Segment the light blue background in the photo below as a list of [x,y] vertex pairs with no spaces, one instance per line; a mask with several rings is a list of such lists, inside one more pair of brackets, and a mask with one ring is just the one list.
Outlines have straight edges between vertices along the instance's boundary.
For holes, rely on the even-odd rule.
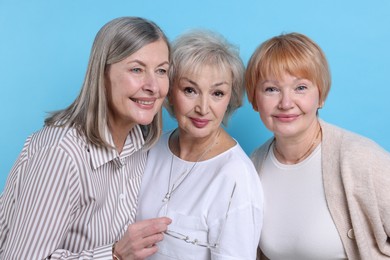
[[[118,16],[141,16],[151,19],[161,26],[171,40],[186,29],[202,27],[218,31],[240,47],[241,56],[245,63],[259,43],[272,36],[293,31],[304,33],[316,41],[323,49],[327,55],[333,78],[332,88],[326,104],[320,114],[323,119],[373,139],[386,149],[390,151],[390,139],[388,135],[390,127],[389,113],[390,83],[390,0],[359,1],[355,0],[330,0],[324,1],[302,0],[275,0],[271,1],[255,0],[199,0],[195,1],[169,0],[164,1],[146,0],[137,1],[127,0],[118,1],[96,0],[23,0],[0,0],[0,116],[1,120],[0,135],[0,191],[2,191],[8,174],[22,147],[25,140],[31,133],[40,129],[47,112],[63,108],[72,102],[80,90],[94,36],[103,24]],[[241,144],[248,154],[272,135],[262,125],[258,115],[246,101],[244,107],[235,113],[227,129]],[[165,114],[165,129],[173,128],[176,123]]]

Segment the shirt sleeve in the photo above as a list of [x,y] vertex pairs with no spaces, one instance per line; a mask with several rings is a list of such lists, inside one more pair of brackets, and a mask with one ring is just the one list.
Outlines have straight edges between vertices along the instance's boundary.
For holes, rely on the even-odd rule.
[[111,245],[103,246],[92,250],[75,253],[60,249],[67,232],[74,217],[74,213],[77,209],[79,194],[79,182],[78,177],[79,171],[71,157],[59,147],[43,147],[29,156],[26,145],[8,177],[7,184],[0,200],[0,259],[71,259],[79,258],[88,259],[112,259]]
[[254,207],[251,205],[246,205],[231,212],[230,212],[225,225],[222,230],[222,236],[220,242],[220,248],[211,250],[212,260],[250,260],[256,259],[256,252],[260,238],[260,234],[262,226],[262,212],[260,208]]
[[[238,163],[227,164],[225,170],[231,172],[223,178],[223,185],[219,185],[220,189],[214,201],[219,201],[212,206],[212,211],[216,210],[220,216],[217,221],[212,224],[209,232],[211,241],[219,241],[220,246],[215,249],[211,249],[211,259],[216,260],[231,260],[235,259],[246,260],[251,260],[256,259],[256,253],[260,238],[263,221],[263,194],[261,184],[255,169],[252,164],[242,162]],[[236,186],[232,194],[234,184]],[[230,204],[230,208],[226,207]]]
[[87,250],[83,251],[80,253],[73,253],[69,251],[60,249],[56,250],[48,259],[84,259],[105,260],[112,260],[112,248],[113,244],[110,244],[95,248],[92,250]]

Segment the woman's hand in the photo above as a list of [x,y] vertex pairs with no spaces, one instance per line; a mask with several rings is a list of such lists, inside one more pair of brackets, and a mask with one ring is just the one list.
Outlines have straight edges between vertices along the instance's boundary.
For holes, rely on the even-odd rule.
[[171,222],[170,218],[162,217],[161,218],[157,218],[140,221],[130,225],[121,240],[118,241],[115,245],[113,254],[114,254],[121,260],[142,260],[156,253],[158,249],[156,245],[159,241],[163,240],[163,232],[167,230],[167,227]]

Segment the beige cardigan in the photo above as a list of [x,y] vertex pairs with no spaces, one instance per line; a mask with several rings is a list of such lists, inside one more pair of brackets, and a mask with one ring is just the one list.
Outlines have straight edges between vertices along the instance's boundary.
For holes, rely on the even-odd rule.
[[[361,259],[365,260],[390,259],[390,154],[372,141],[366,138],[329,124],[320,120],[323,134],[322,143],[322,165],[324,189],[328,207],[342,241],[348,259]],[[261,165],[268,152],[272,139],[270,139],[253,153],[251,157],[261,179]],[[267,259],[263,255],[257,259]],[[272,203],[272,197],[269,202]]]

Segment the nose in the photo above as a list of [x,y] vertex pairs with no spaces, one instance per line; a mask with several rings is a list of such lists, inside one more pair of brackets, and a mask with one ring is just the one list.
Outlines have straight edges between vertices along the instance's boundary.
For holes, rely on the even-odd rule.
[[157,92],[159,87],[157,78],[155,74],[156,73],[150,72],[147,73],[146,72],[143,81],[143,89],[151,94],[153,94]]
[[204,95],[200,95],[198,99],[198,101],[195,108],[195,112],[196,112],[201,115],[206,115],[209,111],[209,104],[208,97]]
[[293,107],[294,102],[293,101],[291,95],[291,93],[287,92],[282,92],[281,95],[279,105],[279,109],[283,110],[287,110]]

